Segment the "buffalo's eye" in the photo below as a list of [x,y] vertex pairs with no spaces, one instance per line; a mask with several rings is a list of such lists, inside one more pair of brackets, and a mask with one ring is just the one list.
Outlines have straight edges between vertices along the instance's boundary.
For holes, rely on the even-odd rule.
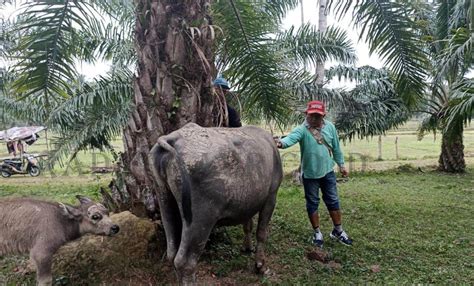
[[101,219],[102,217],[102,216],[98,214],[93,214],[91,218],[96,221]]

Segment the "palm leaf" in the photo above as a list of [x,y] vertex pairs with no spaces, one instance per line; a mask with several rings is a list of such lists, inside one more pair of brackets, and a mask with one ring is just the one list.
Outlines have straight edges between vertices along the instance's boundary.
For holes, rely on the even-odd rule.
[[80,92],[54,109],[47,121],[47,125],[60,135],[54,141],[55,149],[50,156],[50,160],[53,162],[59,161],[67,155],[73,153],[69,158],[73,158],[78,151],[90,148],[101,148],[110,146],[109,142],[121,133],[130,115],[132,108],[131,93],[132,95],[131,75],[126,73],[117,73],[107,77],[103,77],[97,80],[92,84],[85,84]]
[[87,29],[78,30],[77,37],[73,40],[76,45],[78,58],[83,61],[92,62],[96,59],[101,60],[109,60],[115,65],[128,66],[136,62],[136,53],[133,41],[133,34],[135,21],[133,1],[113,0],[115,1],[92,1],[97,11],[108,16],[109,21],[99,18],[94,18],[89,20]]
[[376,69],[369,66],[365,66],[357,68],[344,66],[336,66],[329,69],[326,73],[329,80],[334,78],[351,80],[356,82],[356,86],[352,90],[341,93],[344,103],[338,106],[336,110],[336,117],[335,124],[341,134],[343,140],[351,140],[357,137],[362,138],[381,134],[404,123],[408,118],[410,113],[408,109],[396,92],[391,75],[386,69]]
[[439,39],[446,39],[448,36],[450,32],[450,16],[452,13],[453,8],[454,4],[457,1],[447,0],[440,0],[436,12],[436,27],[437,29],[436,33]]
[[341,140],[350,140],[358,138],[370,137],[383,134],[388,130],[396,127],[404,123],[409,117],[409,113],[402,100],[393,96],[378,96],[380,97],[363,100],[352,98],[347,99],[349,108],[344,109],[338,113],[335,122],[336,127],[340,133]]
[[426,76],[424,69],[427,63],[427,60],[420,41],[415,35],[413,19],[410,17],[412,10],[409,1],[403,3],[394,1],[384,0],[361,0],[353,1],[333,0],[329,2],[328,8],[341,17],[347,14],[353,7],[353,21],[355,25],[361,29],[360,38],[364,38],[369,45],[371,54],[375,52],[381,56],[385,63],[394,74],[396,81],[396,87],[397,93],[403,96],[405,102],[410,106],[414,106],[417,100],[422,97],[424,86],[424,80]]
[[453,90],[452,100],[447,110],[447,130],[457,124],[458,121],[462,121],[466,124],[470,123],[474,115],[474,79],[469,79],[465,78],[454,85]]
[[232,1],[228,2],[220,1],[213,6],[213,16],[224,32],[225,38],[217,51],[221,55],[219,67],[227,69],[225,76],[238,87],[244,111],[252,110],[252,113],[243,113],[245,119],[255,119],[255,115],[267,121],[274,120],[282,122],[288,114],[288,108],[285,102],[285,95],[281,87],[281,77],[282,71],[279,65],[279,59],[272,49],[273,40],[269,34],[277,31],[278,26],[273,19],[262,10],[247,1]]
[[22,10],[16,29],[20,36],[18,40],[19,44],[14,51],[16,56],[14,69],[19,75],[13,86],[18,93],[25,97],[29,97],[35,94],[42,93],[46,96],[46,104],[51,106],[56,97],[68,98],[72,93],[69,83],[75,80],[78,76],[75,65],[78,60],[86,60],[93,62],[98,59],[128,59],[125,65],[133,61],[130,37],[130,26],[123,23],[110,23],[106,26],[106,21],[98,16],[102,11],[97,9],[104,6],[93,6],[94,2],[76,1],[44,1],[27,2]]
[[297,7],[299,0],[255,0],[257,1],[252,1],[254,6],[256,5],[259,9],[267,14],[272,18],[277,19],[279,23],[283,20],[287,13],[289,11]]
[[19,78],[15,82],[14,86],[18,93],[22,93],[26,97],[40,92],[44,93],[46,100],[46,104],[49,105],[51,100],[48,97],[58,96],[67,97],[71,92],[67,80],[77,77],[74,64],[74,58],[70,50],[70,41],[75,31],[73,25],[85,26],[84,19],[84,15],[78,14],[74,1],[58,1],[53,4],[49,1],[38,1],[33,4],[29,4],[23,11],[20,16],[21,21],[18,22],[17,31],[21,34],[16,52],[20,54],[16,59],[18,62],[15,66],[15,71],[19,74]]
[[363,82],[369,80],[389,78],[389,74],[388,70],[384,69],[377,69],[371,66],[365,66],[357,67],[341,65],[337,65],[330,68],[326,71],[325,76],[328,80],[331,80],[337,78],[338,80],[345,79],[358,83]]
[[472,68],[474,63],[473,59],[474,43],[474,38],[469,30],[463,27],[457,29],[455,33],[450,38],[445,48],[438,56],[438,62],[440,63],[438,68],[436,77],[441,78],[447,76],[454,69],[459,71],[461,75],[467,72]]
[[310,64],[316,65],[317,62],[324,62],[332,60],[345,64],[354,64],[357,59],[354,49],[350,40],[349,40],[346,32],[338,28],[330,27],[323,33],[319,32],[316,26],[309,24],[304,24],[297,30],[293,27],[277,35],[276,44],[276,50],[291,61],[301,63],[305,65]]
[[418,140],[422,140],[427,133],[432,132],[435,134],[439,130],[440,124],[440,119],[436,114],[432,114],[430,115],[424,116],[418,128]]

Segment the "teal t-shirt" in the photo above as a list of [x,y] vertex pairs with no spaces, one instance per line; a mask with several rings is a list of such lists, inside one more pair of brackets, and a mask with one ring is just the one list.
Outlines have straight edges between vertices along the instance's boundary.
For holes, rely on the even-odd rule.
[[331,122],[324,120],[324,124],[321,130],[321,133],[326,143],[331,147],[333,154],[333,159],[331,156],[327,147],[323,144],[318,143],[312,134],[308,129],[305,122],[298,126],[287,136],[281,140],[283,148],[287,148],[297,143],[301,144],[300,145],[302,170],[305,178],[317,179],[323,177],[328,173],[332,171],[334,167],[334,161],[340,166],[344,166],[344,157],[339,143],[339,139],[336,128]]

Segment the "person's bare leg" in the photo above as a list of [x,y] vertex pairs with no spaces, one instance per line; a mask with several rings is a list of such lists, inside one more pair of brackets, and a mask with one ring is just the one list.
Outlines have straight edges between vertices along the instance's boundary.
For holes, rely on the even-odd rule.
[[340,210],[335,210],[333,211],[329,211],[330,216],[334,225],[334,226],[341,225],[342,223],[342,215]]
[[309,215],[309,219],[314,230],[313,238],[312,239],[312,243],[316,246],[322,248],[323,246],[323,236],[320,230],[319,225],[320,223],[319,214],[316,210],[312,215]]
[[334,210],[329,212],[334,225],[334,229],[331,233],[330,235],[331,237],[336,239],[340,242],[344,244],[349,246],[352,245],[352,241],[342,228],[342,215],[340,210]]
[[319,213],[317,212],[312,213],[314,214],[309,215],[309,219],[313,228],[314,229],[315,229],[319,228],[320,224]]

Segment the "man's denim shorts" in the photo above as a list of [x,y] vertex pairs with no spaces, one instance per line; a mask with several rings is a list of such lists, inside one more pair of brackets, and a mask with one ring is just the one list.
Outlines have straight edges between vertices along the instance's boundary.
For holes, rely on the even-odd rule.
[[333,170],[323,177],[318,179],[309,179],[305,178],[303,173],[303,182],[305,194],[307,213],[308,211],[309,216],[318,211],[319,204],[320,200],[319,195],[319,189],[321,189],[323,201],[324,201],[326,206],[329,211],[338,210],[340,209],[338,195],[337,196],[336,176]]

